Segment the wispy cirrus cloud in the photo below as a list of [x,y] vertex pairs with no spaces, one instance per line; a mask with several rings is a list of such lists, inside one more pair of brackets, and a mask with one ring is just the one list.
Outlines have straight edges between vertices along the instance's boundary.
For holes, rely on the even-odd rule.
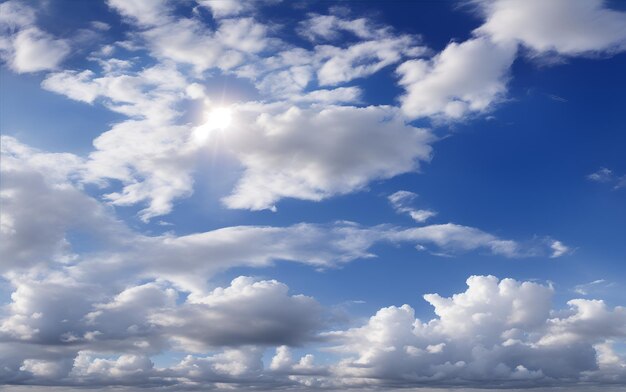
[[626,175],[616,175],[612,170],[605,167],[602,167],[595,172],[590,174],[586,176],[587,179],[594,182],[612,184],[614,189],[618,189],[626,187]]

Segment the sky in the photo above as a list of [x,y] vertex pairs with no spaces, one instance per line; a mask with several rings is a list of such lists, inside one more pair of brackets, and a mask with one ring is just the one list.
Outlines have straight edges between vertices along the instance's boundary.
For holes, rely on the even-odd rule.
[[624,118],[626,82],[626,3],[600,0],[300,1],[165,0],[21,1],[0,2],[0,253],[0,385],[6,391],[205,391],[209,390],[372,391],[618,391],[626,387],[626,130]]

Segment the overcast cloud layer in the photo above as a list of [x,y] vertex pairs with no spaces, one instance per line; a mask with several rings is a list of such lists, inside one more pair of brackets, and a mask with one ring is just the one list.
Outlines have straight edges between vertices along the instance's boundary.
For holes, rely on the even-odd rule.
[[[7,72],[41,77],[41,89],[60,98],[116,113],[88,153],[43,151],[5,133],[1,138],[0,384],[12,390],[119,387],[123,390],[185,390],[242,389],[347,390],[411,388],[548,388],[618,390],[626,384],[626,308],[588,295],[594,287],[608,286],[604,279],[579,284],[564,301],[551,282],[478,274],[469,276],[463,289],[438,295],[412,286],[403,302],[430,306],[427,318],[407,304],[390,305],[360,317],[272,277],[272,268],[286,264],[316,274],[368,261],[384,271],[387,259],[378,255],[392,248],[438,260],[464,255],[513,263],[548,263],[571,256],[577,248],[540,227],[511,233],[449,218],[412,190],[398,188],[382,197],[380,205],[407,219],[402,223],[367,223],[330,219],[259,225],[258,220],[204,230],[181,227],[156,232],[147,225],[166,226],[178,207],[197,192],[209,162],[219,165],[228,187],[215,201],[217,208],[241,212],[276,211],[291,202],[316,204],[364,193],[378,183],[425,172],[449,126],[488,116],[507,102],[513,64],[520,59],[562,67],[573,58],[603,60],[626,50],[626,12],[611,9],[602,1],[479,0],[460,3],[464,11],[482,22],[463,41],[451,41],[438,51],[429,47],[427,38],[383,24],[374,16],[356,15],[345,7],[330,7],[325,14],[294,8],[299,20],[289,25],[259,17],[260,9],[296,7],[279,1],[248,2],[200,0],[183,5],[168,1],[108,0],[105,5],[126,30],[118,36],[106,35],[111,26],[103,21],[87,21],[81,33],[90,40],[52,31],[39,21],[47,6],[10,0],[0,4],[0,57]],[[373,104],[365,99],[368,80],[387,70],[399,94],[390,102]],[[226,103],[212,82],[221,78],[243,81],[253,88],[253,96]],[[586,179],[620,191],[623,175],[601,166]],[[226,283],[222,277],[237,271]]]

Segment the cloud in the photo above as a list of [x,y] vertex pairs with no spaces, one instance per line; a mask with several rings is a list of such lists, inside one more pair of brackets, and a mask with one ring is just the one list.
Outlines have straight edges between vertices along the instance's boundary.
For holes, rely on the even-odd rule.
[[[204,297],[180,301],[174,289],[155,282],[128,287],[113,295],[111,290],[84,290],[66,280],[54,282],[53,275],[33,286],[33,281],[21,281],[11,309],[19,315],[37,314],[39,336],[49,336],[52,340],[22,336],[19,343],[4,335],[2,356],[5,366],[0,372],[4,379],[43,385],[111,385],[181,387],[190,381],[200,388],[217,382],[233,386],[273,387],[279,385],[313,389],[364,389],[403,386],[476,387],[497,385],[508,388],[549,386],[556,382],[574,387],[581,382],[592,386],[608,382],[623,382],[624,360],[614,351],[613,342],[626,336],[626,310],[622,307],[609,308],[603,301],[575,299],[568,302],[568,308],[561,310],[552,308],[553,287],[536,283],[482,276],[468,277],[466,290],[449,297],[429,293],[423,298],[434,307],[435,317],[427,321],[416,319],[414,310],[407,305],[382,308],[362,325],[343,330],[327,331],[319,321],[322,308],[313,298],[288,294],[287,286],[276,281],[238,277],[225,288],[217,288]],[[307,353],[295,358],[289,346],[317,336],[325,361],[316,361],[317,355]],[[180,361],[157,366],[151,356],[172,348],[186,353]],[[51,306],[55,300],[64,298],[71,306]],[[273,347],[276,351],[266,362],[263,358]],[[97,303],[97,297],[106,294],[109,300]],[[77,288],[87,295],[75,296]]]
[[[272,101],[283,99],[297,99],[300,95],[312,92],[313,86],[336,86],[369,76],[392,64],[407,58],[425,56],[429,50],[422,44],[419,36],[394,33],[393,29],[387,26],[376,26],[371,20],[364,18],[350,19],[329,15],[313,14],[299,24],[297,31],[302,35],[315,43],[313,49],[306,49],[278,40],[274,37],[272,41],[276,43],[275,51],[264,57],[255,56],[241,66],[231,70],[235,75],[251,79],[265,99]],[[357,40],[339,40],[343,32],[350,32]]]
[[232,194],[223,200],[229,208],[244,208],[256,210],[272,208],[279,199],[287,197],[317,201],[339,194],[349,193],[362,189],[372,180],[389,178],[399,174],[417,170],[420,162],[430,160],[432,136],[429,131],[406,125],[393,108],[372,106],[362,108],[343,106],[328,106],[319,109],[311,108],[285,107],[281,105],[276,107],[262,106],[239,106],[230,131],[224,134],[224,142],[246,169]]
[[322,326],[322,316],[321,307],[313,298],[300,295],[289,297],[287,285],[274,281],[256,281],[248,277],[238,277],[232,281],[229,287],[215,289],[205,297],[193,297],[192,301],[179,308],[153,314],[150,319],[152,323],[162,327],[169,338],[175,341],[177,346],[192,352],[205,352],[209,347],[255,345],[298,345],[314,339],[316,331]]
[[272,42],[266,38],[267,28],[251,18],[220,19],[215,30],[209,29],[200,21],[196,18],[180,18],[175,20],[170,18],[163,23],[142,31],[137,34],[136,38],[150,49],[152,56],[163,61],[174,61],[181,64],[188,64],[193,66],[198,73],[214,67],[224,70],[231,69],[242,64],[246,58],[265,49]]
[[25,27],[32,26],[36,20],[36,14],[34,9],[20,2],[14,1],[7,1],[0,4],[0,26],[2,26],[3,32],[10,30],[18,30]]
[[437,224],[402,230],[389,234],[391,239],[395,241],[410,241],[419,244],[434,244],[446,252],[468,251],[482,248],[486,248],[495,254],[502,255],[508,257],[523,257],[528,255],[532,255],[536,251],[532,248],[526,249],[515,241],[502,239],[473,227],[469,227],[451,223],[445,224]]
[[71,376],[80,383],[88,383],[93,385],[104,384],[123,385],[149,384],[151,375],[153,377],[154,363],[147,357],[142,355],[130,354],[125,354],[113,359],[97,358],[92,357],[89,352],[80,352],[74,360],[74,365],[71,371]]
[[556,258],[564,255],[572,251],[572,250],[561,242],[557,240],[553,240],[551,243],[550,247],[553,251],[552,255],[549,257],[553,258]]
[[[139,214],[144,221],[171,212],[174,199],[189,196],[193,190],[192,173],[201,158],[199,146],[189,143],[190,124],[180,124],[181,104],[190,97],[187,90],[193,80],[182,75],[173,63],[193,65],[198,72],[217,67],[224,72],[237,67],[249,55],[251,64],[259,63],[260,70],[251,73],[238,69],[233,72],[253,78],[262,91],[271,91],[271,100],[286,99],[291,102],[262,105],[251,103],[238,105],[237,117],[245,115],[249,123],[242,120],[228,128],[224,146],[246,169],[232,195],[224,199],[229,208],[271,209],[283,197],[318,200],[363,189],[371,180],[386,178],[417,170],[419,161],[428,161],[433,140],[428,131],[405,125],[396,110],[390,107],[353,107],[332,105],[358,102],[362,91],[355,86],[303,91],[314,75],[324,84],[333,85],[371,74],[405,56],[423,52],[424,48],[414,45],[415,39],[409,36],[394,36],[382,27],[378,38],[343,48],[328,45],[320,46],[300,57],[312,59],[311,66],[301,66],[288,50],[263,59],[255,57],[274,40],[266,37],[267,28],[250,18],[220,18],[214,32],[194,17],[173,19],[166,5],[110,2],[110,6],[139,25],[134,40],[146,45],[160,63],[135,72],[133,63],[120,66],[114,59],[98,60],[105,70],[100,76],[91,70],[57,72],[48,75],[42,84],[44,88],[86,103],[98,102],[131,118],[115,125],[94,141],[95,151],[90,154],[84,180],[104,186],[110,180],[121,181],[123,188],[105,195],[114,205],[125,206],[141,203],[149,204]],[[278,125],[285,129],[280,135],[269,136],[270,128]],[[259,151],[252,151],[248,137],[254,137],[259,143]],[[327,127],[321,137],[314,136],[313,128]],[[351,156],[336,153],[349,147],[355,151]],[[252,192],[262,197],[251,201]],[[277,141],[283,147],[270,146]],[[370,163],[362,161],[366,153]],[[330,105],[322,109],[320,102]]]
[[398,191],[388,196],[388,199],[393,208],[399,213],[406,213],[414,220],[420,224],[437,215],[437,212],[431,210],[421,209],[416,209],[411,206],[412,202],[418,195],[412,192],[406,191]]
[[254,8],[254,2],[241,2],[234,0],[198,0],[198,3],[200,6],[208,8],[216,19],[236,16],[249,11]]
[[[353,260],[373,256],[370,249],[377,243],[431,244],[449,253],[483,248],[510,257],[524,256],[525,247],[513,241],[503,240],[474,228],[448,224],[405,229],[386,226],[363,227],[347,222],[326,225],[300,224],[284,227],[240,226],[181,236],[172,233],[150,236],[133,231],[111,217],[112,211],[102,208],[98,202],[82,193],[75,183],[80,176],[81,160],[71,155],[43,153],[5,137],[3,141],[3,183],[3,209],[9,202],[13,232],[2,237],[4,277],[12,293],[0,316],[0,345],[4,367],[0,374],[4,380],[51,385],[95,384],[140,385],[167,383],[190,376],[201,382],[217,379],[245,383],[248,368],[254,377],[265,370],[240,363],[252,352],[262,356],[263,348],[285,345],[295,346],[322,340],[318,333],[326,327],[326,311],[311,297],[290,294],[287,285],[276,281],[239,277],[223,288],[206,289],[214,273],[239,266],[264,267],[280,260],[308,264],[318,268],[331,268]],[[284,351],[275,369],[280,382],[314,385],[332,371],[307,355],[289,362]],[[201,354],[215,350],[224,350],[208,357],[191,357],[168,369],[153,366],[152,356],[170,350]],[[567,339],[568,326],[554,324],[553,339]],[[37,249],[19,238],[33,238],[37,229],[43,233]],[[72,257],[54,257],[59,244],[63,244]],[[79,250],[89,238],[98,238],[99,244],[86,250]],[[434,341],[429,350],[435,354],[444,348]],[[71,235],[78,230],[83,234],[80,240]],[[196,373],[194,364],[207,369]],[[31,196],[43,200],[31,202]]]
[[538,53],[555,52],[562,55],[572,56],[618,52],[626,49],[626,13],[610,9],[606,6],[606,2],[599,0],[572,3],[566,0],[545,1],[537,0],[488,0],[477,2],[486,18],[486,22],[476,30],[477,33],[488,35],[497,43],[508,42],[518,42]]
[[142,26],[153,26],[169,22],[169,9],[166,0],[158,0],[147,2],[139,0],[108,0],[107,2],[109,6],[118,12],[124,17],[128,19],[127,21],[133,23],[135,22]]
[[[503,239],[476,228],[451,223],[429,225],[415,228],[384,225],[366,227],[350,222],[323,224],[300,223],[289,226],[237,226],[184,235],[173,234],[147,235],[131,229],[115,219],[113,212],[79,189],[85,170],[91,165],[70,154],[51,154],[32,149],[9,137],[3,137],[3,167],[2,200],[3,208],[2,243],[3,265],[6,270],[17,270],[50,263],[54,266],[72,265],[74,272],[100,278],[117,270],[154,278],[166,279],[184,289],[200,293],[205,290],[206,280],[216,273],[237,266],[266,267],[279,260],[303,263],[319,268],[331,268],[358,259],[373,257],[371,249],[375,244],[392,243],[435,246],[438,251],[449,254],[485,249],[492,253],[509,257],[521,257],[554,255],[553,242],[539,241],[527,243]],[[98,238],[89,255],[73,250],[74,246]],[[82,232],[81,237],[74,239],[75,232]]]
[[610,169],[606,168],[600,168],[599,170],[587,176],[588,179],[595,182],[608,182],[614,179],[613,174],[613,173]]
[[373,74],[384,67],[398,62],[405,56],[415,57],[426,53],[426,48],[417,46],[415,38],[409,36],[400,36],[357,43],[344,49],[328,46],[317,46],[316,51],[326,59],[316,73],[321,86],[335,85]]
[[85,237],[99,238],[101,247],[116,241],[126,233],[126,229],[112,217],[105,207],[73,186],[71,178],[81,177],[82,160],[72,154],[43,152],[26,146],[9,136],[1,136],[2,161],[1,170],[2,180],[0,189],[1,217],[0,233],[2,237],[0,248],[1,260],[0,271],[4,272],[16,269],[24,269],[37,265],[43,265],[52,261],[68,263],[77,258],[68,239],[71,230],[82,230]]
[[366,39],[383,38],[390,35],[390,29],[385,27],[379,27],[374,25],[371,20],[364,18],[349,19],[339,17],[334,15],[310,14],[308,18],[299,23],[298,34],[312,42],[327,41],[333,41],[339,39],[342,33],[347,32],[360,39]]
[[614,174],[614,172],[608,168],[602,167],[595,172],[590,174],[586,176],[587,179],[594,182],[603,183],[613,184],[613,189],[618,189],[626,187],[626,175],[619,176]]
[[[312,14],[296,28],[309,42],[304,49],[275,36],[278,28],[250,17],[251,3],[201,1],[214,17],[208,24],[197,7],[184,17],[175,16],[171,3],[109,0],[108,4],[131,26],[124,42],[107,44],[87,58],[101,68],[54,71],[46,75],[41,87],[87,104],[99,104],[126,117],[94,140],[94,150],[86,156],[48,153],[25,146],[12,137],[2,137],[1,274],[8,296],[0,311],[0,383],[33,385],[185,389],[360,389],[405,386],[528,386],[624,383],[624,361],[615,342],[625,338],[626,313],[623,307],[612,308],[600,300],[572,299],[566,309],[552,309],[553,287],[488,276],[472,276],[465,291],[449,297],[431,293],[424,297],[435,309],[435,317],[423,323],[409,305],[384,307],[364,323],[351,319],[352,328],[334,325],[326,309],[313,297],[292,293],[286,284],[273,279],[242,276],[222,285],[215,275],[239,267],[263,268],[280,262],[301,263],[316,269],[337,268],[354,260],[372,257],[377,246],[408,245],[440,255],[480,252],[511,258],[564,256],[571,248],[549,237],[528,241],[515,240],[457,223],[424,224],[436,212],[412,207],[416,194],[401,190],[388,197],[396,212],[407,214],[422,226],[360,225],[352,222],[298,223],[285,226],[240,225],[200,232],[155,234],[130,227],[117,220],[112,206],[146,205],[139,215],[145,221],[172,211],[175,201],[191,194],[198,164],[218,148],[241,164],[242,177],[223,202],[229,208],[272,209],[284,198],[317,201],[366,189],[374,181],[416,171],[432,157],[433,132],[410,125],[410,119],[458,120],[488,111],[505,98],[509,69],[521,45],[537,53],[554,52],[563,55],[609,54],[623,49],[620,26],[623,14],[591,1],[590,17],[575,7],[560,14],[549,4],[498,1],[481,4],[486,21],[465,43],[451,43],[433,58],[417,36],[398,34],[367,19]],[[16,73],[55,69],[69,53],[69,44],[35,27],[35,11],[13,1],[2,3],[0,53]],[[233,122],[223,130],[190,120],[193,105],[209,110],[217,108],[214,76],[244,77],[258,89],[258,101],[224,105],[233,115]],[[363,105],[364,89],[352,83],[399,62],[400,85],[406,89],[401,107]],[[517,28],[506,7],[517,10],[524,24],[552,35],[546,38]],[[148,58],[138,60],[112,57],[122,48]],[[208,138],[196,137],[209,128]],[[348,35],[347,43],[335,42]],[[587,285],[577,288],[584,295]]]
[[552,288],[529,282],[519,282],[512,279],[499,280],[492,276],[472,276],[467,281],[467,290],[447,298],[431,293],[423,297],[433,306],[438,317],[425,323],[415,318],[413,309],[407,305],[380,309],[364,326],[327,334],[338,342],[334,350],[345,355],[345,359],[333,366],[333,374],[345,385],[356,387],[368,385],[386,386],[399,385],[469,385],[530,386],[550,385],[554,380],[585,379],[590,375],[603,372],[597,363],[595,346],[598,342],[624,335],[625,308],[608,309],[601,301],[573,300],[569,302],[570,308],[562,317],[551,311]]
[[549,1],[533,0],[477,0],[469,3],[477,6],[486,22],[474,31],[471,38],[461,43],[452,42],[440,53],[429,60],[409,60],[398,66],[399,83],[407,92],[401,98],[402,110],[411,118],[429,117],[438,120],[461,120],[473,114],[480,114],[492,109],[494,105],[506,98],[506,86],[511,66],[516,58],[519,45],[529,48],[535,56],[545,56],[553,54],[568,56],[585,56],[601,54],[607,55],[622,51],[626,48],[626,13],[607,9],[601,0],[572,4],[566,0]]
[[589,290],[602,285],[607,286],[611,285],[612,284],[605,282],[607,281],[603,279],[599,279],[587,283],[576,285],[574,288],[574,292],[575,292],[580,295],[586,296],[589,295]]
[[504,99],[509,69],[514,60],[516,52],[516,45],[495,43],[487,37],[477,37],[461,43],[451,43],[440,53],[430,60],[410,60],[403,63],[398,67],[397,72],[400,78],[399,84],[406,89],[406,94],[401,97],[402,108],[405,114],[411,118],[430,117],[449,119],[459,119],[473,113],[479,113],[489,110],[494,103]]
[[[231,353],[251,350],[260,353],[267,347],[278,345],[299,345],[317,339],[316,335],[323,324],[323,309],[313,298],[300,295],[290,295],[285,284],[272,280],[261,280],[244,277],[235,278],[228,287],[215,289],[205,296],[180,300],[176,290],[161,283],[153,282],[123,288],[119,281],[110,286],[94,277],[89,282],[66,272],[49,272],[47,276],[40,278],[14,275],[10,283],[16,287],[11,301],[0,318],[0,340],[9,346],[0,353],[7,376],[38,380],[50,385],[67,383],[68,374],[74,381],[69,383],[94,382],[112,385],[121,384],[148,383],[153,366],[149,358],[167,350],[181,350],[186,353],[204,353],[223,349],[226,354],[215,357],[228,357]],[[119,358],[114,360],[97,358],[98,353],[118,353]],[[242,374],[233,369],[234,376]],[[74,295],[79,290],[82,296]]]
[[108,180],[119,180],[123,185],[121,191],[108,193],[105,197],[116,205],[124,206],[147,202],[148,206],[138,214],[145,220],[171,212],[173,199],[191,195],[193,183],[191,172],[196,162],[194,149],[185,148],[191,127],[174,125],[180,113],[176,107],[186,97],[185,90],[188,85],[184,76],[173,67],[165,65],[156,65],[144,69],[134,74],[96,76],[92,71],[64,71],[50,74],[41,84],[44,88],[67,96],[75,100],[91,103],[98,99],[111,110],[121,113],[132,118],[118,123],[95,139],[93,143],[95,148],[85,163],[83,181],[105,186]]
[[36,72],[54,69],[63,61],[70,51],[70,47],[67,41],[63,39],[57,39],[50,34],[38,28],[35,24],[36,18],[35,11],[26,5],[13,1],[8,1],[0,4],[0,43],[0,58],[6,62],[12,70],[18,73],[25,73]]

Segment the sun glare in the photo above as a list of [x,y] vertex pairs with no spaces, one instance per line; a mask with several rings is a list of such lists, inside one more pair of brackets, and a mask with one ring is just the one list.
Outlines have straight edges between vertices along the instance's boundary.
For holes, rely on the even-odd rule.
[[212,109],[206,113],[205,122],[194,130],[193,137],[196,143],[204,143],[214,131],[221,131],[227,128],[231,124],[232,118],[232,111],[230,108],[222,107],[218,107]]
[[219,107],[212,110],[208,112],[206,124],[209,128],[222,130],[228,127],[232,120],[232,112],[230,108]]

